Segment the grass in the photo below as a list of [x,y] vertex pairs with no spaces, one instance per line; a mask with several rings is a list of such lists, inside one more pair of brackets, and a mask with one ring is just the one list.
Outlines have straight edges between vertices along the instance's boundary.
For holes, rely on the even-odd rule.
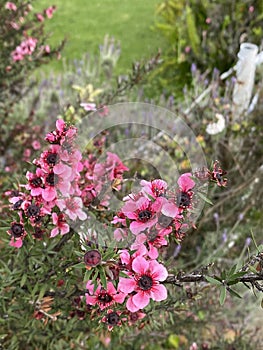
[[[34,9],[41,10],[53,4],[57,6],[57,10],[52,19],[46,21],[46,28],[48,32],[52,32],[51,44],[56,43],[67,37],[67,44],[61,56],[67,60],[72,60],[75,58],[80,58],[85,52],[95,53],[99,53],[99,45],[103,43],[104,36],[108,34],[121,43],[121,55],[118,65],[118,73],[126,73],[133,61],[143,58],[147,58],[156,53],[159,47],[163,46],[161,37],[151,28],[154,24],[156,6],[161,0],[58,0],[42,0]],[[57,71],[61,70],[63,65],[62,61],[52,62],[50,67]]]

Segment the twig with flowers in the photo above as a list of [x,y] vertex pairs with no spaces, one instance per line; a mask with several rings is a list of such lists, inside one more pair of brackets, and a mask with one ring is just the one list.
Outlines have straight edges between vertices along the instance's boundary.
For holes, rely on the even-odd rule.
[[[17,190],[6,192],[13,212],[18,217],[12,222],[8,232],[10,239],[10,246],[22,249],[24,245],[34,244],[34,240],[43,242],[44,247],[48,245],[50,240],[61,235],[61,239],[54,245],[52,255],[70,244],[75,248],[74,237],[80,236],[74,262],[65,262],[62,258],[60,266],[64,279],[58,281],[58,286],[63,285],[69,271],[81,271],[81,275],[76,272],[76,281],[64,291],[44,290],[36,305],[35,318],[46,319],[50,304],[42,313],[41,302],[46,299],[47,304],[54,302],[52,298],[66,296],[74,300],[75,309],[67,317],[78,316],[81,320],[87,312],[91,319],[106,324],[109,330],[124,324],[133,325],[143,319],[147,313],[147,307],[154,302],[161,302],[168,298],[167,283],[180,286],[184,283],[205,281],[219,286],[233,294],[238,294],[229,287],[239,282],[250,283],[261,292],[262,270],[241,270],[236,266],[231,269],[231,273],[224,273],[220,276],[208,276],[206,269],[189,274],[180,272],[176,275],[169,275],[162,254],[166,246],[182,242],[188,229],[194,227],[194,210],[199,201],[207,200],[202,191],[208,181],[215,183],[221,188],[227,185],[226,173],[215,160],[212,170],[203,168],[192,173],[188,172],[181,175],[174,186],[169,186],[163,179],[155,179],[151,181],[141,180],[140,189],[135,193],[131,193],[123,198],[124,205],[113,216],[110,211],[110,197],[107,183],[111,183],[111,190],[119,191],[122,185],[124,172],[128,170],[116,154],[108,152],[104,162],[99,162],[95,154],[90,151],[82,154],[76,147],[77,128],[59,119],[56,123],[56,130],[45,136],[49,146],[33,163],[36,169],[26,173],[27,184],[21,184]],[[99,246],[99,231],[96,235],[96,227],[88,227],[92,215],[99,221],[108,222],[108,226],[114,229],[110,242],[103,241]],[[101,150],[105,141],[104,136],[94,141],[95,148]],[[61,316],[61,310],[57,311],[47,317],[54,321]],[[57,274],[57,268],[52,267],[46,277],[50,278]],[[79,227],[73,226],[76,221],[83,222]],[[100,226],[103,230],[107,231],[107,226]],[[87,310],[80,309],[84,303]],[[21,282],[23,289],[28,287]],[[121,243],[123,248],[117,248]],[[257,256],[262,260],[262,254]],[[86,252],[81,252],[80,247]]]

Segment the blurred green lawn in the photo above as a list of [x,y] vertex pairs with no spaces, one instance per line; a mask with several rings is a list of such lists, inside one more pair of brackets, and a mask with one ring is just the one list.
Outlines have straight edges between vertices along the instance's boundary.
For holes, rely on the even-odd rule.
[[[163,46],[161,36],[150,28],[154,25],[156,6],[161,0],[52,0],[41,0],[37,5],[35,2],[35,9],[41,10],[51,5],[57,5],[57,10],[51,20],[46,20],[46,30],[53,33],[52,38],[48,41],[52,44],[66,37],[68,42],[61,56],[67,60],[81,57],[83,53],[88,52],[92,53],[99,52],[99,45],[102,44],[105,34],[112,36],[121,43],[121,55],[117,69],[118,73],[125,73],[131,66],[132,61],[142,58],[147,58],[156,53],[158,48]],[[62,61],[58,62],[54,62],[48,66],[57,71],[62,68]]]

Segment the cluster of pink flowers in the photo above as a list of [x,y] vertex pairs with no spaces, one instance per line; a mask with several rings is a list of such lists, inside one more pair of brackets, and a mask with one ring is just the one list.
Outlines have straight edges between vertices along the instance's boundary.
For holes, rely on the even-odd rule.
[[[83,266],[90,272],[83,297],[77,304],[84,300],[90,313],[100,318],[100,322],[105,323],[110,330],[125,323],[132,325],[145,318],[150,301],[159,302],[166,299],[168,293],[164,284],[168,274],[167,270],[160,260],[162,256],[161,251],[170,241],[181,242],[187,230],[194,225],[191,218],[191,212],[195,207],[199,183],[210,180],[217,183],[220,187],[226,185],[225,173],[216,161],[211,172],[204,168],[194,173],[187,172],[180,176],[176,186],[170,187],[162,178],[150,181],[142,180],[140,190],[123,198],[124,203],[121,209],[109,220],[114,227],[114,238],[117,244],[131,236],[133,241],[127,249],[115,249],[115,253],[102,260],[107,248],[91,249],[95,242],[83,242],[82,248],[86,249]],[[39,157],[33,160],[35,172],[26,172],[27,184],[21,185],[18,190],[6,192],[13,210],[17,213],[17,220],[13,221],[8,232],[11,238],[10,245],[17,248],[21,247],[26,236],[30,234],[36,239],[41,239],[46,232],[49,238],[67,234],[70,230],[69,221],[84,220],[89,218],[83,208],[107,212],[110,207],[109,191],[120,191],[124,172],[128,170],[116,154],[107,151],[103,161],[90,152],[84,158],[76,146],[77,128],[66,124],[62,119],[56,121],[56,130],[46,135],[45,140],[49,143],[49,147],[41,153]],[[100,155],[106,139],[105,135],[99,139],[94,140],[94,146]],[[72,313],[83,319],[85,313],[77,309]],[[40,143],[35,139],[32,145],[35,150],[40,149]]]
[[13,3],[12,2],[8,2],[5,4],[5,8],[11,11],[16,11],[17,10],[17,6]]
[[142,244],[146,244],[149,251],[149,256],[154,259],[158,257],[158,249],[168,244],[166,237],[173,236],[177,241],[181,241],[184,236],[185,232],[189,227],[189,223],[187,223],[188,212],[192,209],[193,205],[195,182],[191,173],[184,173],[178,180],[178,187],[174,189],[168,189],[167,183],[160,179],[149,181],[141,180],[141,192],[129,195],[124,198],[125,204],[115,217],[112,223],[119,225],[114,234],[116,241],[124,240],[130,232],[137,237],[131,249],[137,248]]
[[38,13],[37,12],[36,17],[39,22],[43,22],[45,20],[45,16],[49,19],[53,17],[53,14],[56,10],[56,6],[51,6],[46,9],[45,9],[43,13]]
[[51,222],[56,226],[51,231],[51,237],[55,237],[59,233],[63,235],[69,232],[69,226],[66,222],[67,219],[76,220],[76,219],[85,220],[87,217],[86,213],[82,210],[83,204],[80,196],[81,192],[78,185],[78,181],[80,177],[81,163],[81,153],[75,148],[74,143],[77,131],[75,127],[68,127],[63,120],[58,120],[56,124],[56,129],[54,132],[47,134],[46,139],[50,144],[49,148],[41,153],[40,157],[33,161],[36,167],[35,173],[29,171],[25,174],[28,181],[27,185],[20,185],[20,189],[25,188],[26,192],[18,191],[10,191],[6,194],[10,196],[9,202],[12,203],[13,209],[18,212],[19,220],[12,223],[8,232],[11,236],[10,245],[20,248],[27,233],[24,226],[26,220],[33,228],[33,236],[36,238],[41,238],[45,232],[42,228],[44,221]]
[[16,48],[12,53],[12,59],[15,61],[20,61],[24,59],[26,55],[27,56],[31,56],[34,51],[36,47],[37,43],[38,40],[36,38],[30,37],[26,39],[18,46]]

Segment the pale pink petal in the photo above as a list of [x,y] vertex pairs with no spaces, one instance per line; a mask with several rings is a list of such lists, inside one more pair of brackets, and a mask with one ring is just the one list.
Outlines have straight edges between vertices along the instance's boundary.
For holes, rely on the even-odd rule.
[[140,309],[142,309],[148,305],[150,300],[150,298],[148,294],[144,292],[138,292],[137,294],[132,297],[132,300],[135,306],[136,306]]
[[127,301],[126,305],[127,309],[131,312],[135,312],[139,310],[139,309],[141,309],[136,306],[135,305],[133,302],[132,297],[130,297]]
[[153,260],[149,262],[149,270],[151,271],[153,279],[156,280],[163,281],[167,278],[168,274],[167,270],[163,265],[159,263],[155,260]]
[[156,301],[161,301],[167,299],[167,290],[164,285],[160,284],[155,286],[154,286],[151,291],[151,298]]
[[56,122],[56,127],[58,130],[58,131],[62,132],[64,129],[65,123],[62,119],[58,119]]
[[136,286],[136,282],[132,279],[128,278],[124,278],[120,277],[118,286],[118,290],[120,290],[122,292],[127,294],[133,292]]
[[146,273],[149,267],[149,263],[144,257],[140,256],[139,256],[135,258],[132,263],[132,267],[133,271],[138,272],[136,273],[142,274]]
[[158,255],[159,255],[158,252],[157,248],[152,245],[150,245],[149,253],[148,254],[151,259],[157,259]]
[[69,232],[70,229],[68,224],[63,224],[63,226],[62,224],[60,228],[61,234],[62,235],[63,235]]
[[133,221],[130,225],[130,229],[133,234],[136,235],[143,231],[147,228],[151,228],[157,221],[157,218],[156,218],[144,223],[142,222]]
[[161,212],[166,216],[175,218],[179,213],[179,209],[175,204],[171,203],[167,203],[163,205],[162,210]]
[[52,187],[48,187],[44,189],[42,189],[42,195],[43,199],[47,201],[48,202],[49,202],[55,199],[57,194],[55,189]]
[[31,195],[33,196],[37,196],[41,194],[42,192],[42,188],[38,187],[40,188],[32,188],[31,191]]
[[58,236],[59,230],[56,226],[56,228],[52,229],[50,237],[52,237],[52,238],[56,236],[57,234]]
[[114,300],[118,303],[123,303],[126,297],[126,294],[122,293],[117,293],[119,294],[114,295]]
[[80,220],[82,220],[82,221],[87,219],[87,214],[83,211],[80,209],[79,208],[76,212],[76,213]]

